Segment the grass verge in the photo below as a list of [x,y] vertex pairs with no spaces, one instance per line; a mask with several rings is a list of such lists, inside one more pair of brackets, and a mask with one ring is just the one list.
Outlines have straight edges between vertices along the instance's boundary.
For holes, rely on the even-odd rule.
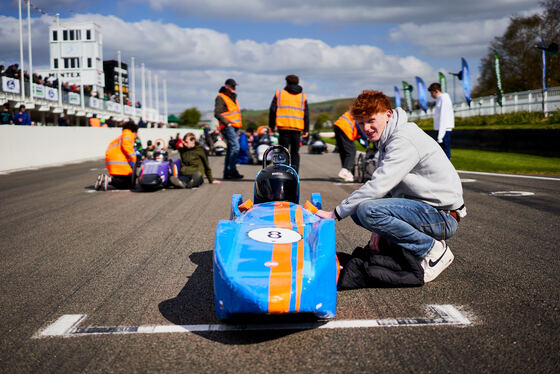
[[[512,173],[517,174],[537,174],[560,175],[560,158],[514,153],[486,151],[469,149],[452,149],[452,162],[457,170]],[[324,138],[325,142],[335,145],[336,143],[334,138]],[[357,144],[357,151],[364,151],[364,148]]]

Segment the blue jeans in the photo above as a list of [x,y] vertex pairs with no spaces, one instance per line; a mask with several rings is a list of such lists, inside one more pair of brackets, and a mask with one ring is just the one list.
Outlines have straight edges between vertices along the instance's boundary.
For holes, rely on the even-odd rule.
[[452,236],[457,228],[457,222],[454,217],[423,202],[404,198],[385,198],[381,199],[368,200],[361,203],[352,217],[355,223],[401,247],[409,251],[418,257],[424,257],[432,248],[436,240],[444,240]]
[[228,126],[221,130],[221,134],[222,134],[227,144],[227,148],[225,157],[224,170],[224,176],[229,175],[237,171],[236,164],[238,155],[240,148],[237,131],[237,129],[232,126]]
[[446,132],[443,138],[442,143],[439,143],[441,147],[444,151],[446,155],[449,159],[451,158],[451,154],[450,147],[451,141],[450,139],[451,135],[451,131],[446,131]]

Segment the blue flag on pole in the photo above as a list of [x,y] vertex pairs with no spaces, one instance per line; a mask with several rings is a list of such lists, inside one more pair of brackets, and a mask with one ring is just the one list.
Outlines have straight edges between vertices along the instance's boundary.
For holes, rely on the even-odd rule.
[[471,96],[470,75],[468,65],[465,59],[461,57],[462,68],[461,66],[462,84],[464,97],[470,107],[471,100]]
[[426,113],[428,105],[427,92],[426,87],[423,81],[420,77],[416,76],[416,80],[418,93],[418,101],[419,105]]
[[401,99],[400,92],[398,88],[399,87],[394,86],[395,94],[395,107],[401,107]]

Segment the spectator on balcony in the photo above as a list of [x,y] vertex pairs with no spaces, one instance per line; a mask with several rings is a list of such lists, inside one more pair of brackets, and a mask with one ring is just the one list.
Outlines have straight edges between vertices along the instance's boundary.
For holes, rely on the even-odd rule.
[[5,71],[5,73],[4,75],[8,77],[15,78],[18,71],[18,64],[13,64],[9,66],[8,67]]
[[0,76],[6,75],[5,74],[5,69],[4,65],[0,65]]
[[0,112],[0,125],[8,125],[13,124],[12,115],[9,109],[9,103],[5,103],[2,108],[2,112]]
[[13,116],[13,122],[17,125],[28,125],[28,126],[32,125],[31,120],[29,114],[26,110],[26,109],[25,105],[21,104],[19,108],[19,112],[17,113]]
[[64,113],[61,113],[58,120],[58,125],[61,126],[69,126],[68,119],[65,115]]
[[143,121],[143,120],[141,116],[138,123],[138,127],[141,128],[146,128],[147,126],[146,122]]

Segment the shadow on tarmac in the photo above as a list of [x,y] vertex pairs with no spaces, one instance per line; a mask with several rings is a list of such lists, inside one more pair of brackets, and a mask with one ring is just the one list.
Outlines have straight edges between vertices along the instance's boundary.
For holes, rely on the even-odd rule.
[[[204,324],[216,324],[220,322],[215,315],[213,293],[213,274],[212,251],[191,253],[190,260],[198,266],[192,275],[176,297],[161,302],[158,307],[161,314],[169,321],[177,325]],[[253,344],[278,339],[303,330],[266,330],[258,331],[252,330],[247,331],[201,332],[193,332],[193,333],[213,341],[234,345]],[[284,316],[268,316],[250,315],[227,322],[233,324],[245,324],[294,322],[315,321],[317,319],[308,315]]]

